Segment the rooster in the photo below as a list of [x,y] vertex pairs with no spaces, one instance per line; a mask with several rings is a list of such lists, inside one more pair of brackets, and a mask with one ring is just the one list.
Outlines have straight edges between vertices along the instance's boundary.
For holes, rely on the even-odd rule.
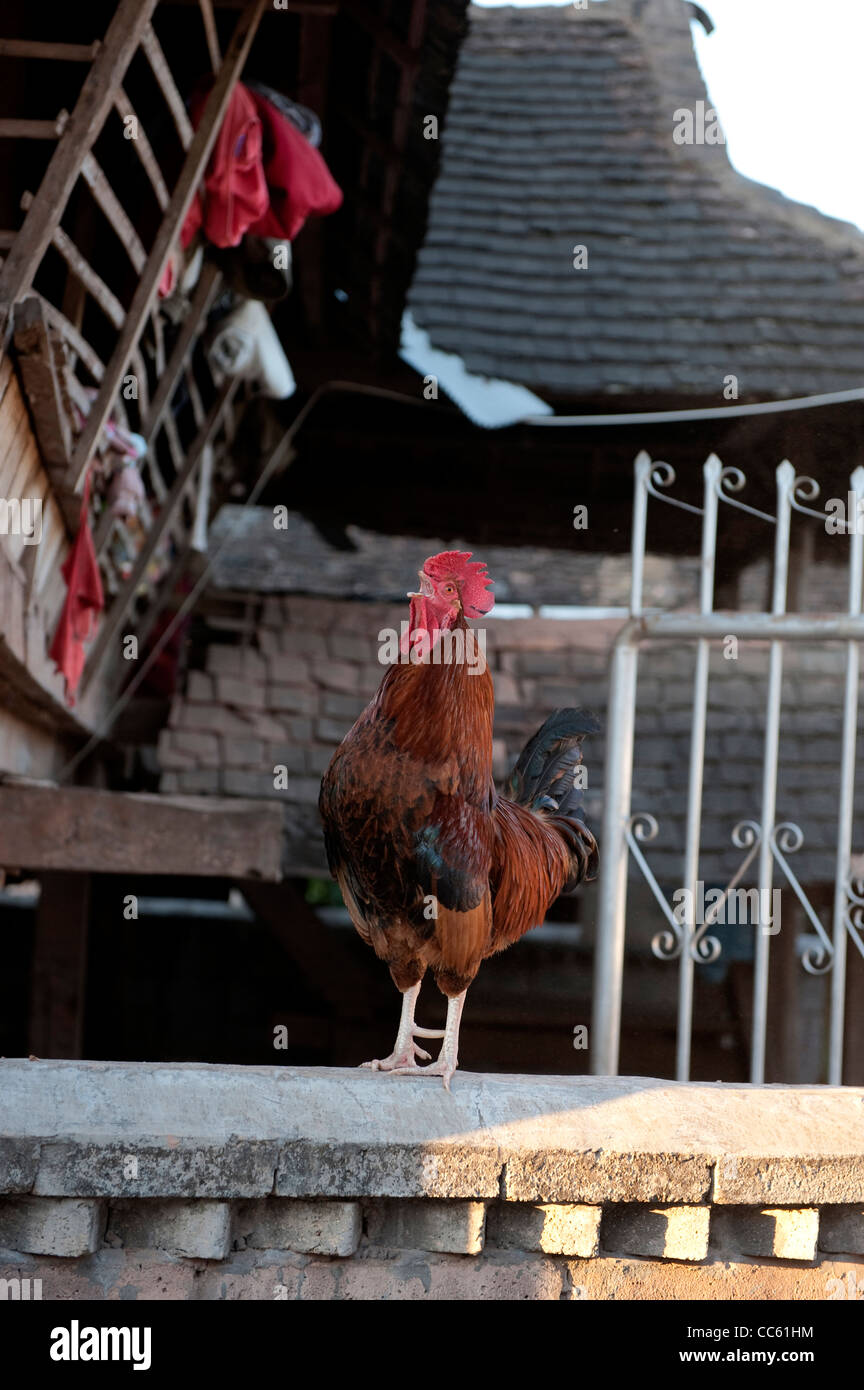
[[[573,708],[556,711],[525,746],[507,783],[507,796],[496,790],[492,776],[493,681],[484,661],[468,659],[478,651],[477,633],[465,623],[489,613],[494,603],[486,568],[467,553],[450,550],[429,558],[419,572],[420,590],[412,594],[398,659],[389,666],[375,695],[337,749],[324,776],[319,802],[329,863],[357,932],[387,964],[402,999],[401,1020],[392,1054],[362,1065],[391,1073],[441,1076],[447,1089],[457,1067],[459,1027],[466,993],[482,962],[543,921],[547,908],[559,895],[596,874],[598,846],[581,817],[575,779],[583,737],[599,728],[592,716]],[[445,1030],[429,1030],[415,1025],[415,1010],[423,976],[428,968],[448,1001]],[[442,1046],[434,1064],[416,1039],[442,1038]]]

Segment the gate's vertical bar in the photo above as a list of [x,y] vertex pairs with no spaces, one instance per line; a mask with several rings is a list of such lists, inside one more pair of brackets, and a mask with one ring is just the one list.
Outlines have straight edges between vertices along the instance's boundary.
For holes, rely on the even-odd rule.
[[[603,828],[600,849],[603,862],[598,895],[591,1042],[591,1069],[594,1074],[617,1075],[619,1058],[627,889],[628,849],[626,830],[630,814],[638,657],[637,639],[627,636],[616,642],[613,651],[607,719]],[[652,465],[649,455],[642,450],[635,461],[634,495],[632,532],[631,618],[642,615],[643,587],[648,488]]]
[[[838,833],[833,912],[833,970],[831,983],[828,1084],[842,1085],[846,973],[847,936],[845,919],[847,878],[850,872],[859,691],[860,651],[858,642],[850,641],[846,647],[846,669],[841,760],[841,790],[838,814]],[[850,479],[855,498],[855,510],[851,519],[848,611],[852,617],[862,613],[862,578],[864,574],[864,537],[859,526],[859,515],[864,488],[864,468],[858,466]]]
[[[771,916],[773,877],[772,837],[775,823],[783,665],[783,642],[778,640],[770,643],[769,670],[763,764],[761,818],[761,839],[759,853],[759,911],[756,931],[751,1052],[751,1084],[764,1083],[770,950],[770,935],[762,915]],[[795,477],[794,469],[787,459],[777,467],[777,513],[771,614],[778,615],[786,612],[792,491]]]
[[[689,1081],[691,1052],[694,973],[694,960],[691,950],[695,929],[694,905],[699,899],[697,892],[699,867],[707,710],[710,644],[705,638],[698,638],[696,650],[689,769],[686,840],[684,871],[685,903],[690,903],[690,915],[684,923],[684,939],[680,958],[676,1058],[676,1076],[679,1081]],[[718,458],[712,454],[703,466],[704,498],[700,582],[700,613],[709,615],[713,610],[718,502],[717,489],[722,466]]]

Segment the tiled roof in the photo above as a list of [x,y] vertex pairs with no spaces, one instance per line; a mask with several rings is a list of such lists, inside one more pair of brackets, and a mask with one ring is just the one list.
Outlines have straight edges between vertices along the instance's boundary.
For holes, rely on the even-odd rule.
[[[674,111],[709,102],[693,50],[684,0],[592,0],[588,7],[470,9],[471,29],[461,51],[442,140],[442,162],[408,307],[435,347],[461,355],[470,371],[523,383],[549,399],[668,398],[722,401],[724,377],[736,374],[741,398],[808,394],[860,386],[864,372],[864,236],[851,226],[820,215],[736,174],[722,145],[676,145]],[[588,247],[588,269],[573,269],[573,248]]]

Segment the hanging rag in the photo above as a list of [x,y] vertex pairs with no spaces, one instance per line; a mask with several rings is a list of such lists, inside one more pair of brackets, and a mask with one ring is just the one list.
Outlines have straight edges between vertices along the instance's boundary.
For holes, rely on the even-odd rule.
[[[185,249],[199,229],[209,242],[219,247],[237,246],[248,229],[267,209],[269,197],[262,158],[262,127],[252,95],[241,83],[236,83],[228,105],[205,174],[203,189],[196,193],[181,230],[181,242]],[[194,126],[198,124],[206,104],[208,91],[198,91],[190,100],[190,117]]]
[[264,170],[269,191],[269,207],[247,230],[260,237],[294,240],[310,215],[325,216],[337,212],[343,201],[343,193],[333,178],[323,157],[293,122],[256,90],[251,95],[262,125]]
[[[237,83],[230,99],[205,176],[203,187],[196,193],[183,225],[180,242],[186,248],[199,230],[210,243],[222,248],[237,246],[245,234],[291,241],[296,237],[309,215],[327,215],[338,210],[344,198],[322,157],[296,124],[259,92]],[[196,127],[206,104],[207,91],[199,89],[190,100],[190,118]]]
[[291,368],[269,314],[263,304],[255,300],[246,300],[221,321],[209,346],[208,355],[213,371],[259,383],[262,394],[272,399],[284,399],[294,394],[296,385]]
[[73,706],[85,663],[84,644],[94,633],[99,613],[104,609],[104,595],[89,522],[89,503],[91,476],[88,472],[83,495],[78,532],[61,570],[67,585],[67,593],[56,631],[48,654],[64,678],[67,704]]

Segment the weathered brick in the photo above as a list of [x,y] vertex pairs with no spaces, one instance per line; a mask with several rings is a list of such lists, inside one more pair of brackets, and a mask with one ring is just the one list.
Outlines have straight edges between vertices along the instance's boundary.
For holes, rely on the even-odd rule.
[[366,1228],[369,1241],[373,1245],[474,1255],[482,1251],[484,1238],[485,1203],[470,1201],[409,1200],[405,1201],[380,1201],[369,1206],[366,1216]]
[[368,636],[360,636],[337,632],[331,633],[328,639],[328,650],[331,656],[338,660],[366,663],[371,659],[376,659],[378,650],[378,628],[373,632],[370,628]]
[[0,1194],[27,1193],[32,1186],[38,1167],[40,1147],[35,1141],[0,1136]]
[[710,1210],[707,1206],[678,1206],[656,1207],[623,1205],[609,1208],[604,1216],[602,1234],[604,1248],[611,1252],[658,1258],[689,1260],[703,1260],[708,1252]]
[[23,1196],[0,1200],[0,1247],[35,1254],[54,1255],[68,1258],[80,1256],[97,1249],[100,1245],[104,1218],[104,1203],[94,1199]]
[[283,743],[276,745],[269,745],[266,752],[267,765],[271,772],[274,767],[279,766],[285,767],[289,774],[301,774],[305,771],[309,770],[303,748],[296,745]]
[[588,1257],[597,1253],[602,1208],[598,1205],[496,1203],[487,1209],[486,1245],[534,1252]]
[[266,702],[269,709],[299,715],[313,715],[317,712],[319,705],[319,695],[314,689],[306,690],[292,687],[276,685],[267,686]]
[[327,643],[326,638],[322,633],[314,631],[299,631],[292,628],[285,631],[282,637],[282,650],[290,654],[305,657],[325,657],[327,653]]
[[354,723],[364,707],[364,698],[361,694],[349,695],[328,692],[319,698],[318,705],[321,715],[345,721],[346,730]]
[[304,760],[304,770],[312,774],[323,776],[334,754],[334,750],[332,744],[325,747],[315,746],[303,750]]
[[344,737],[347,730],[340,721],[326,718],[320,718],[315,721],[315,736],[323,742],[340,743]]
[[133,1249],[162,1249],[174,1255],[220,1261],[228,1255],[231,1245],[231,1208],[227,1202],[196,1200],[162,1200],[137,1199],[112,1203],[105,1240]]
[[841,1205],[836,1207],[826,1206],[820,1210],[819,1247],[824,1251],[854,1254],[864,1254],[864,1206]]
[[177,753],[192,760],[193,765],[212,767],[218,766],[220,761],[220,751],[219,740],[215,734],[184,729],[172,733],[173,745]]
[[356,692],[360,687],[360,668],[345,662],[315,659],[312,663],[312,673],[315,679],[326,689],[350,693]]
[[209,703],[213,701],[215,692],[214,683],[212,677],[204,672],[195,670],[188,673],[186,688],[186,699],[193,703]]
[[240,767],[251,768],[257,768],[261,765],[264,754],[264,745],[260,740],[245,738],[235,738],[230,736],[222,739],[222,760],[228,768]]
[[257,771],[235,768],[226,768],[222,775],[222,785],[226,795],[255,798],[267,797],[274,794],[274,778],[272,772],[261,770]]
[[711,1240],[722,1251],[760,1257],[808,1261],[815,1259],[819,1226],[819,1213],[817,1209],[769,1208],[715,1208],[712,1221]]
[[257,709],[264,709],[266,701],[266,694],[264,686],[255,684],[251,681],[229,676],[217,676],[216,681],[217,695],[219,700],[228,704]]
[[184,732],[164,727],[159,733],[157,747],[157,755],[161,767],[167,770],[191,769],[195,767],[196,763],[195,757],[189,751],[182,751],[177,745]]
[[308,681],[310,677],[308,660],[294,652],[271,655],[267,660],[269,679],[273,684],[284,685],[302,685]]
[[214,794],[220,791],[220,770],[216,768],[202,768],[189,771],[178,771],[179,790],[184,793],[193,794]]
[[207,650],[207,671],[217,676],[225,676],[255,682],[266,680],[267,662],[262,654],[250,648],[217,644],[213,644]]
[[291,1250],[302,1253],[348,1257],[358,1248],[362,1227],[362,1214],[359,1202],[309,1201],[272,1197],[267,1199],[242,1204],[238,1211],[235,1224],[235,1236],[242,1237],[249,1248],[262,1249]]

